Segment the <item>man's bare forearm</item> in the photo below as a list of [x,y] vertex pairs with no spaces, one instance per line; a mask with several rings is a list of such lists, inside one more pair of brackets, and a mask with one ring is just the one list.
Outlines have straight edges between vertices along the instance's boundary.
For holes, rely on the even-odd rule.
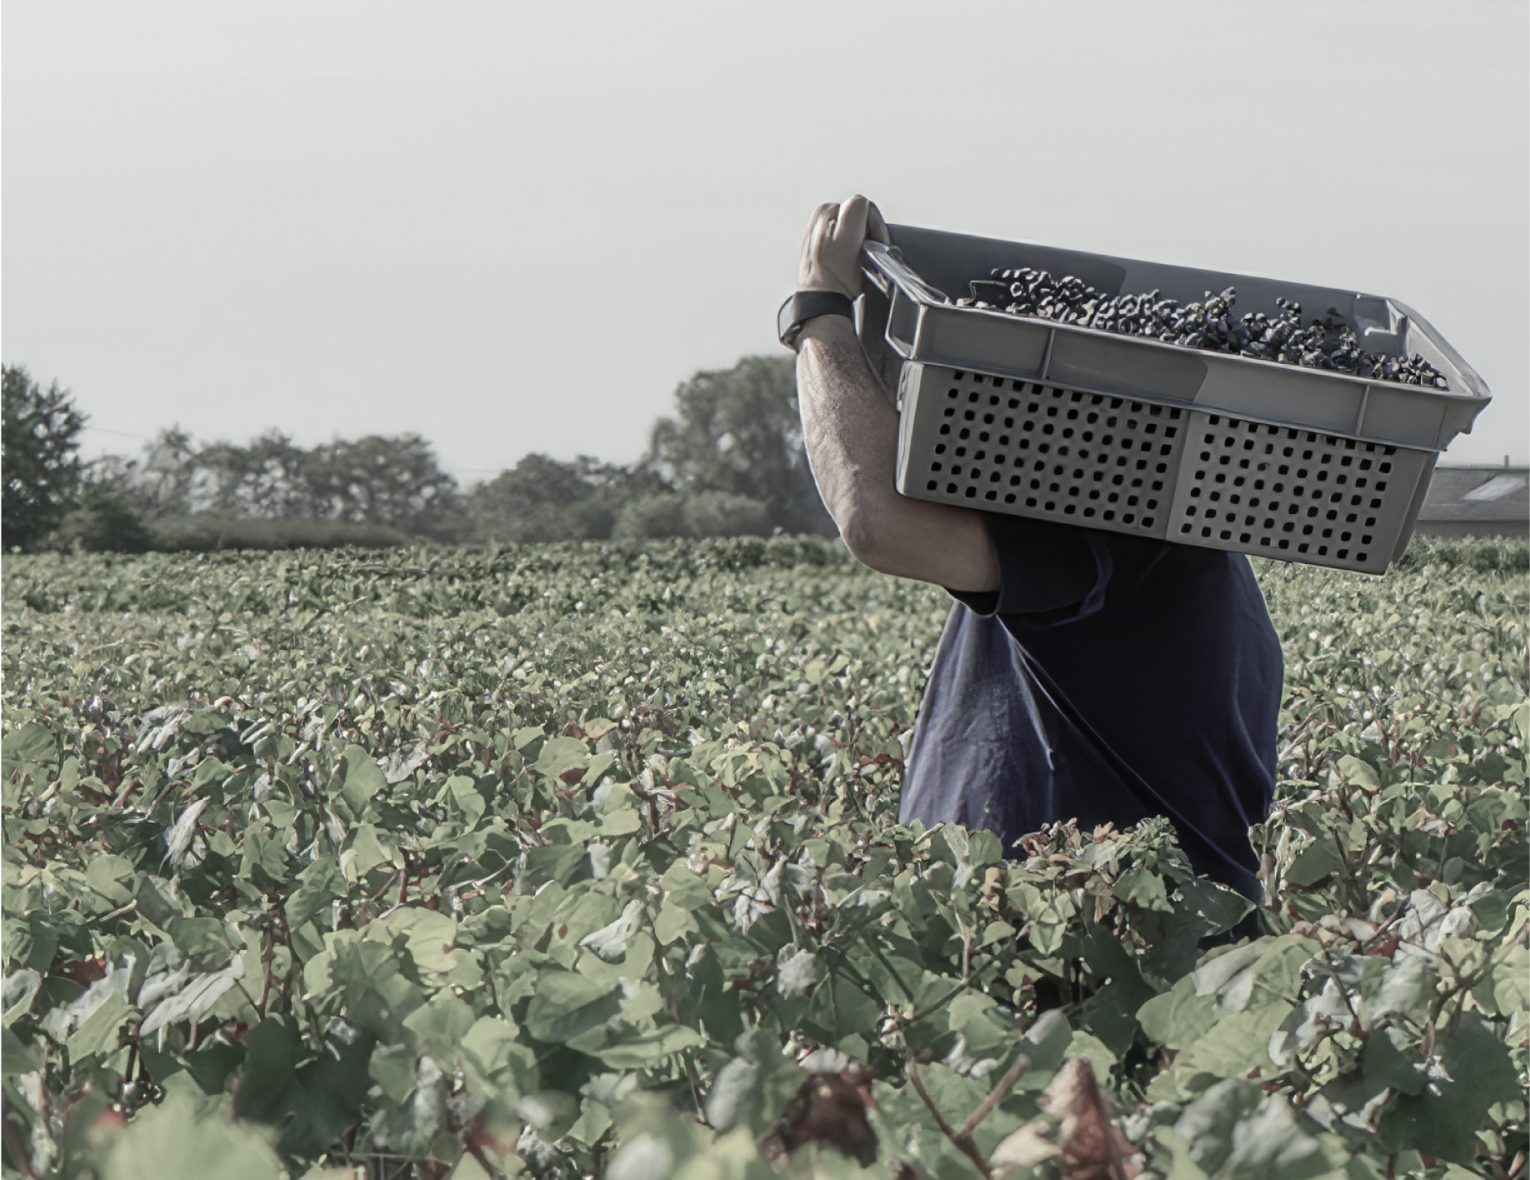
[[998,566],[981,515],[973,510],[903,497],[895,489],[895,465],[898,419],[869,366],[849,319],[826,315],[808,322],[801,333],[797,370],[797,382],[806,449],[818,490],[848,547],[862,562],[882,572],[934,582],[956,590],[992,590],[999,586]]
[[805,446],[819,492],[852,552],[858,550],[869,522],[865,514],[881,489],[893,493],[897,419],[873,376],[848,318],[827,315],[808,322],[800,335],[797,380]]

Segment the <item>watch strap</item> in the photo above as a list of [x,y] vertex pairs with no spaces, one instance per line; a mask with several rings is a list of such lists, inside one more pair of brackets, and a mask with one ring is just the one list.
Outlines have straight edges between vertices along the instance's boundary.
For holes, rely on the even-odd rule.
[[849,297],[839,292],[823,291],[798,291],[787,299],[778,312],[778,334],[782,344],[795,351],[802,328],[806,321],[824,315],[841,315],[854,320],[854,303]]

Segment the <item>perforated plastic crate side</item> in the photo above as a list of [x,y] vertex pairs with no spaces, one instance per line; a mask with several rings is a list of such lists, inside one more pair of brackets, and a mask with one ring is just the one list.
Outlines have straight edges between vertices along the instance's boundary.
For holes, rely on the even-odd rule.
[[1168,540],[1380,575],[1405,543],[1417,513],[1416,493],[1433,471],[1434,453],[1194,411],[1190,414],[1184,456],[1166,533]]
[[1419,488],[1433,470],[1433,453],[1208,413],[1142,398],[1114,397],[932,365],[904,364],[897,397],[901,412],[896,482],[899,492],[917,498],[1181,543],[1364,572],[1383,573],[1411,530]]
[[898,490],[914,497],[1165,539],[1189,417],[1188,409],[1136,399],[1083,393],[1058,386],[1012,380],[937,366],[909,364],[902,370]]

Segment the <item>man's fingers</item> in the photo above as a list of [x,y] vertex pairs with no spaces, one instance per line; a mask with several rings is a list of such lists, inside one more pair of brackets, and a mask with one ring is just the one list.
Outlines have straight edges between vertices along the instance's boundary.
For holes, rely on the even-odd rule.
[[870,201],[857,193],[840,206],[834,237],[838,240],[848,237],[858,243],[865,238]]
[[809,228],[810,235],[826,226],[835,219],[839,212],[840,207],[838,203],[822,203],[815,210]]
[[832,217],[827,217],[816,222],[811,235],[810,254],[815,257],[821,254],[827,242],[831,241],[835,235],[836,220]]
[[858,256],[860,245],[870,236],[886,244],[889,238],[885,222],[874,205],[862,195],[856,194],[843,203],[823,203],[815,209],[804,239],[799,274],[799,283],[838,289],[854,298],[861,290]]
[[826,202],[816,207],[812,215],[804,237],[802,249],[802,259],[805,263],[821,246],[823,235],[839,208],[838,204]]
[[880,211],[874,203],[869,203],[869,213],[867,225],[867,236],[876,240],[885,245],[890,244],[890,235],[885,221]]

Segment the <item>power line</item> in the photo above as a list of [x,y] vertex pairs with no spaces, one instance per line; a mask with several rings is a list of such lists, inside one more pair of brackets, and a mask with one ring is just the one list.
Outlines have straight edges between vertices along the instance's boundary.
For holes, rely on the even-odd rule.
[[150,437],[131,432],[126,432],[87,424],[82,428],[87,431],[92,431],[149,441]]

